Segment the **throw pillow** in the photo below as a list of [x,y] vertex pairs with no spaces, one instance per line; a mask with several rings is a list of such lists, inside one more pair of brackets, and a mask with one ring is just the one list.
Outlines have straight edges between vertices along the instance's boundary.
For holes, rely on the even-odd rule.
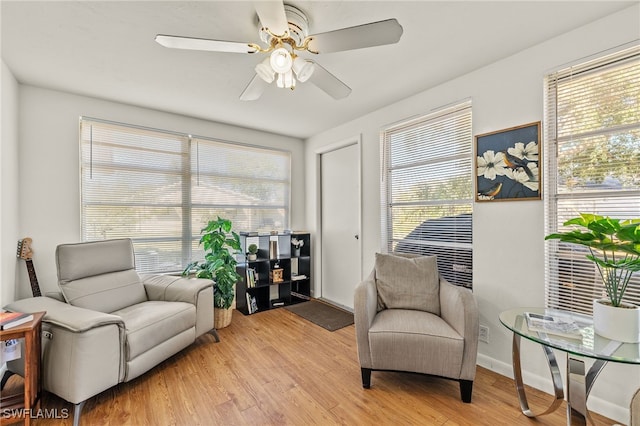
[[378,297],[378,310],[385,309],[409,309],[426,311],[440,316],[439,289],[439,276],[436,256],[423,256],[410,258],[391,254],[376,253],[375,268]]

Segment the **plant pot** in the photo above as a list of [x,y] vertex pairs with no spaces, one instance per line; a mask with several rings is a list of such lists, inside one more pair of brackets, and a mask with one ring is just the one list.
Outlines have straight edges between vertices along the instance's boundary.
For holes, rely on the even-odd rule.
[[294,248],[294,255],[295,257],[299,257],[301,254],[301,249],[299,248]]
[[257,254],[248,253],[247,258],[249,261],[253,261],[257,260]]
[[640,308],[624,302],[622,307],[613,307],[608,299],[599,299],[593,301],[593,312],[594,332],[599,335],[609,339],[627,343],[635,343],[640,342]]
[[214,328],[219,329],[224,328],[230,325],[232,317],[232,308],[226,309],[214,307]]

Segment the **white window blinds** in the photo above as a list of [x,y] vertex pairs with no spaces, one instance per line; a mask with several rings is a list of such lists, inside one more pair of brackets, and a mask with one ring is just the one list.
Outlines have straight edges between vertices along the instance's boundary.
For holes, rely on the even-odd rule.
[[471,101],[467,101],[442,111],[386,128],[382,132],[382,182],[381,187],[383,244],[386,251],[438,256],[438,264],[441,275],[451,283],[472,287],[472,199],[473,195]]
[[[200,231],[210,219],[218,216],[232,220],[234,231],[266,231],[287,229],[289,225],[290,181],[290,153],[227,143],[203,138],[193,138],[191,164],[191,191],[192,209],[193,249],[199,250]],[[198,260],[202,255],[194,257]]]
[[290,153],[175,133],[92,119],[82,118],[80,133],[81,157],[81,236],[83,241],[128,237],[134,241],[137,269],[142,272],[171,272],[181,270],[188,262],[202,258],[198,245],[200,231],[209,220],[220,216],[231,220],[236,231],[284,229],[289,227],[290,173]]
[[[640,217],[640,47],[635,47],[559,71],[546,77],[546,135],[547,147],[546,234],[566,229],[562,223],[580,213],[592,213],[624,219]],[[604,286],[593,262],[586,259],[586,248],[553,240],[546,243],[546,302],[549,307],[567,309],[591,314],[593,300],[604,296]],[[640,274],[635,273],[627,290],[625,301],[640,304]]]

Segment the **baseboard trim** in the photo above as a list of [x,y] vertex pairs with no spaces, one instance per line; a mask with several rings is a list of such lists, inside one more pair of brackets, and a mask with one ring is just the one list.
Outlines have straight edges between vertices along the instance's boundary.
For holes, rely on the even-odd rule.
[[[595,396],[590,396],[588,400],[588,406],[589,410],[614,420],[623,424],[629,424],[629,408],[611,403],[611,402]],[[477,361],[477,365],[509,378],[514,379],[512,364],[495,359],[483,354],[478,354]],[[522,373],[524,382],[528,385],[549,394],[552,398],[553,387],[550,376],[546,377],[540,376],[524,370]],[[514,385],[514,396],[516,391]],[[565,377],[563,371],[563,378]]]

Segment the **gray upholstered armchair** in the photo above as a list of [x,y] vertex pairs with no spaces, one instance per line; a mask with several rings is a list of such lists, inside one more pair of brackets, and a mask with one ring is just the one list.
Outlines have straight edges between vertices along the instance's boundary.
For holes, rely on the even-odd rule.
[[[158,275],[139,276],[136,272],[133,245],[129,238],[57,246],[56,255],[60,291],[59,297],[37,297],[16,301],[6,306],[7,310],[25,312],[47,311],[43,321],[43,388],[75,404],[74,425],[78,424],[82,406],[87,399],[121,382],[128,382],[189,345],[198,337],[213,328],[213,281]],[[9,365],[10,371],[20,374],[23,368],[18,361]]]
[[475,377],[479,324],[477,304],[470,290],[450,284],[439,276],[436,257],[404,255],[390,255],[377,253],[375,267],[367,279],[358,285],[355,290],[354,313],[358,352],[361,369],[363,388],[370,388],[371,372],[375,370],[414,372],[443,377],[459,381],[462,401],[471,402],[473,381]]

